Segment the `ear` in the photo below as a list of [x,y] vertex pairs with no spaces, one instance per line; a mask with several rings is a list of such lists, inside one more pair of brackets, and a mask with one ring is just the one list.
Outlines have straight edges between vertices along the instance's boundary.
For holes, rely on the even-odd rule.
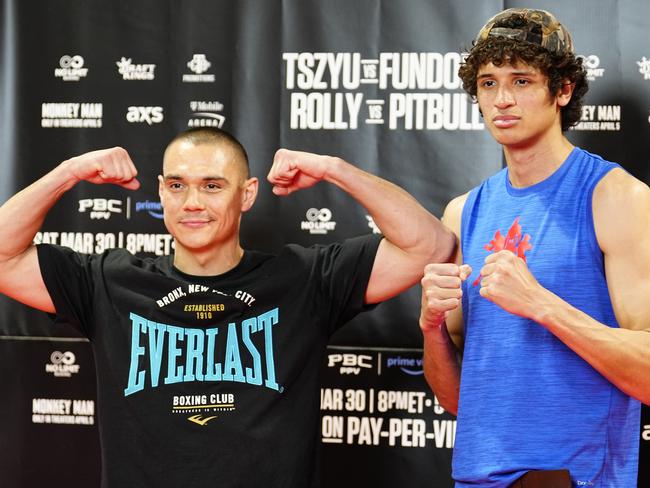
[[253,177],[246,180],[243,185],[242,200],[241,210],[244,212],[248,211],[253,205],[256,199],[258,192],[259,182],[257,177]]
[[159,193],[159,197],[161,204],[162,207],[164,207],[163,189],[164,189],[164,179],[162,175],[158,175],[159,189],[158,188]]
[[571,99],[573,91],[575,87],[575,83],[572,83],[567,80],[565,80],[558,91],[556,98],[558,105],[561,107],[567,106]]

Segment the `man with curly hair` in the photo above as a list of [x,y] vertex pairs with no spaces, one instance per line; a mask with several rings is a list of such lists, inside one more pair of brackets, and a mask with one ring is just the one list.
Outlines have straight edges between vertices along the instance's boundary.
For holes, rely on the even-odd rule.
[[460,239],[454,263],[428,265],[425,270],[420,326],[424,334],[425,376],[443,406],[459,416],[452,470],[457,487],[634,487],[637,479],[640,402],[650,403],[650,279],[650,219],[650,188],[616,165],[572,145],[563,133],[578,121],[587,84],[581,59],[575,56],[569,31],[548,11],[510,8],[491,18],[479,33],[459,73],[466,91],[477,101],[489,132],[503,147],[507,167],[467,193],[449,202],[442,219]]

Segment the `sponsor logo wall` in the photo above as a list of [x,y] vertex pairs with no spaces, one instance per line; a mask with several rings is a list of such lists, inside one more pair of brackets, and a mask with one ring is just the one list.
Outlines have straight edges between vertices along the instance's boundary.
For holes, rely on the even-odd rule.
[[[181,11],[169,5],[154,11],[137,2],[127,8],[101,0],[104,10],[65,0],[45,12],[13,1],[10,15],[17,41],[4,43],[3,86],[13,86],[11,124],[3,124],[3,166],[14,192],[74,154],[115,145],[126,147],[137,165],[142,188],[133,192],[107,186],[80,185],[61,199],[33,241],[62,245],[87,254],[118,248],[156,257],[173,253],[174,242],[164,227],[157,182],[164,146],[173,135],[188,127],[220,127],[232,132],[246,145],[253,174],[264,180],[276,148],[287,147],[337,155],[401,185],[438,216],[450,198],[465,192],[502,167],[501,152],[486,132],[479,109],[464,93],[456,71],[473,36],[486,18],[514,2],[461,0],[457,2],[418,0],[397,6],[372,0],[362,5],[311,1],[263,2],[250,11],[245,2],[200,2]],[[452,486],[450,467],[456,419],[441,408],[423,380],[417,315],[420,290],[414,289],[356,319],[334,336],[325,358],[321,391],[321,434],[325,486]],[[0,471],[7,486],[99,487],[99,466],[93,365],[89,346],[66,324],[53,326],[47,317],[5,299],[0,322],[0,363],[6,372],[21,370],[21,375],[1,374],[0,387],[12,401],[2,403],[0,426],[8,441],[0,445]],[[580,123],[567,134],[573,142],[620,164],[646,182],[650,181],[650,173],[645,162],[650,131],[650,53],[639,41],[650,27],[650,6],[640,0],[616,7],[615,0],[597,0],[598,9],[586,0],[573,4],[550,0],[541,4],[567,22],[591,80]],[[244,246],[272,251],[288,241],[310,246],[381,231],[365,210],[325,183],[284,200],[272,196],[263,181],[257,205],[242,221]],[[236,398],[169,398],[169,411],[189,416],[201,427],[212,420],[206,404],[236,409]],[[641,456],[639,486],[650,486],[650,416],[646,408],[639,437]],[[625,34],[618,38],[601,39],[614,26]],[[52,42],[35,42],[28,33],[39,31]],[[176,30],[164,29],[169,17],[180,20]],[[593,14],[589,19],[580,14],[588,7]],[[147,25],[125,21],[136,17]]]

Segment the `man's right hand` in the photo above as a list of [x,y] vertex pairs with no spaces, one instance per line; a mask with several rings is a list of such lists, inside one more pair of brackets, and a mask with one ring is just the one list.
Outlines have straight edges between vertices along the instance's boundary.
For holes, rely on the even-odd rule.
[[129,155],[126,150],[120,147],[114,147],[114,148],[92,151],[70,159],[65,162],[72,176],[78,181],[86,181],[96,184],[103,184],[108,183],[118,185],[131,190],[137,190],[140,186],[140,182],[136,179],[137,171]]
[[437,263],[426,265],[424,272],[424,276],[421,281],[422,289],[422,303],[420,319],[420,327],[424,331],[439,327],[445,320],[447,314],[460,306],[462,294],[461,283],[469,277],[472,271],[471,267],[466,264],[460,266],[453,263]]

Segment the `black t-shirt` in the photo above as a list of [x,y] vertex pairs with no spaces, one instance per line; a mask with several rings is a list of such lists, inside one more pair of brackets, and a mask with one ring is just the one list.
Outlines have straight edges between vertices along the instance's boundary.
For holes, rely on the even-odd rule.
[[247,250],[236,268],[215,277],[188,276],[173,267],[171,256],[143,260],[123,250],[112,250],[100,255],[82,255],[54,245],[37,246],[42,275],[57,311],[57,318],[77,326],[91,341],[96,365],[99,428],[102,448],[102,487],[306,487],[318,485],[318,434],[320,369],[328,338],[335,329],[365,309],[363,299],[380,238],[367,235],[329,246],[285,246],[277,256]]

